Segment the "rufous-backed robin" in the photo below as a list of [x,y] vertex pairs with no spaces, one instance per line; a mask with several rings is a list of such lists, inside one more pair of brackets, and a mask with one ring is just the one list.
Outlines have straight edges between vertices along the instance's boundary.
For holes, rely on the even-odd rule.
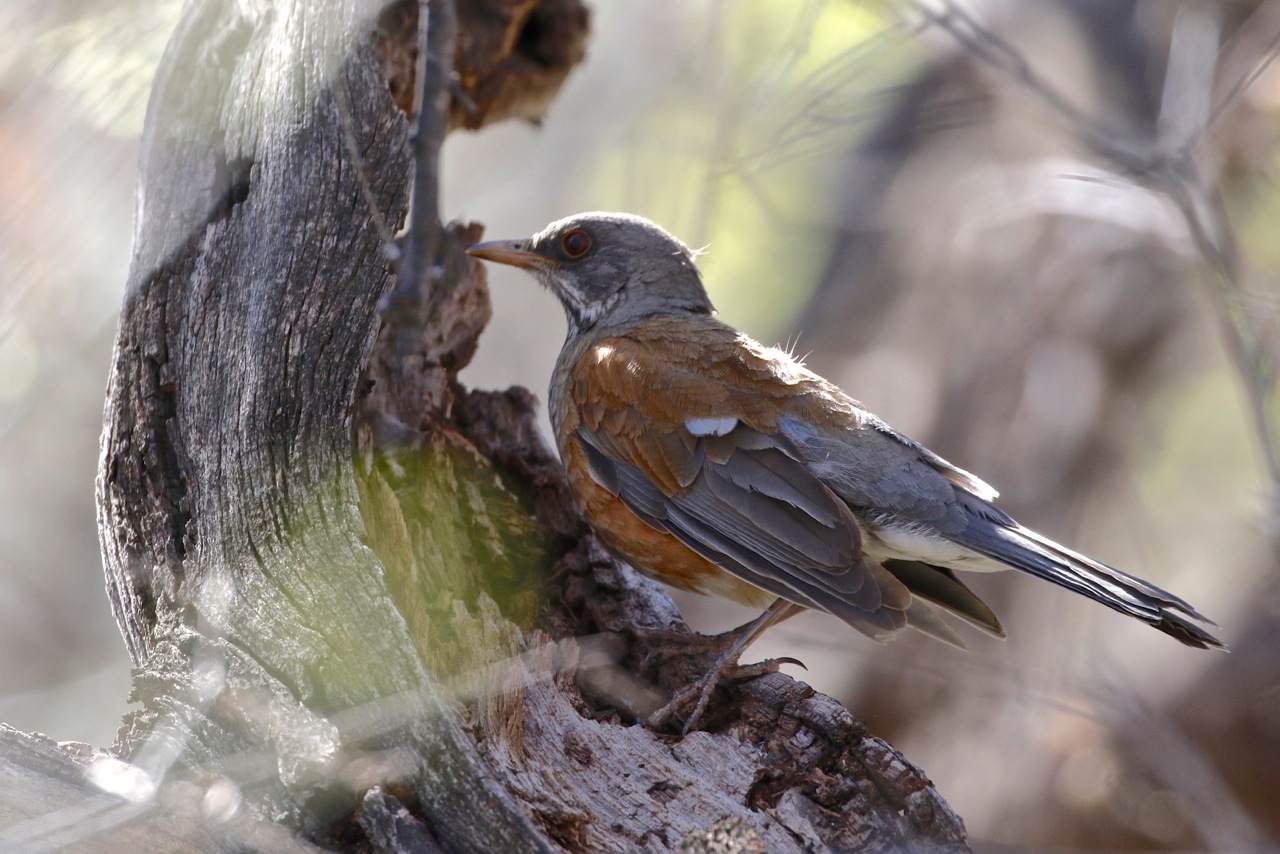
[[992,504],[996,490],[897,431],[786,353],[763,345],[717,320],[689,248],[657,225],[632,215],[588,213],[554,222],[529,239],[480,243],[467,251],[478,258],[527,269],[560,299],[568,319],[568,333],[550,384],[550,418],[572,489],[588,522],[609,549],[644,573],[671,585],[769,608],[743,631],[727,655],[733,662],[754,636],[800,607],[826,611],[880,641],[908,625],[961,646],[960,638],[931,606],[938,606],[997,636],[1005,634],[992,611],[956,577],[955,570],[1016,569],[1067,588],[1152,625],[1191,647],[1223,647],[1199,622],[1212,624],[1186,602],[1155,586],[1060,545],[1023,526]]

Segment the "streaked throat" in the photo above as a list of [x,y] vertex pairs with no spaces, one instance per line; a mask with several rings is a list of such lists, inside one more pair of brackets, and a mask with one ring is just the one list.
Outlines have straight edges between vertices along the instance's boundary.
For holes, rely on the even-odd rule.
[[594,327],[599,320],[610,312],[621,298],[621,292],[616,292],[603,300],[590,300],[575,290],[557,286],[556,291],[564,308],[568,324],[568,338],[572,338]]

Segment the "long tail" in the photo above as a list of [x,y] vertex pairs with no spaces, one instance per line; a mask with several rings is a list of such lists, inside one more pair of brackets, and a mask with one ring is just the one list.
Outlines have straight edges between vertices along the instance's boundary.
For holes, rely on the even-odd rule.
[[1007,526],[986,521],[969,524],[962,541],[967,547],[1011,567],[1059,585],[1142,621],[1192,647],[1226,649],[1225,645],[1197,623],[1218,627],[1182,599],[1145,581],[1073,551],[1021,525]]

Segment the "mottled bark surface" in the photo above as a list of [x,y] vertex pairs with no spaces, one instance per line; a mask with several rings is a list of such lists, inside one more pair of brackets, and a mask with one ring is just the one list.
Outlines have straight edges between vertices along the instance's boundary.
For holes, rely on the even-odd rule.
[[[662,591],[601,553],[570,502],[559,466],[538,435],[528,392],[470,393],[456,383],[489,313],[482,271],[460,253],[481,229],[452,226],[436,259],[450,274],[430,292],[420,345],[406,354],[377,308],[394,279],[377,219],[396,227],[405,216],[410,157],[404,112],[408,13],[349,1],[255,9],[217,0],[189,2],[159,73],[147,118],[136,242],[109,388],[99,487],[99,518],[111,600],[136,668],[134,712],[114,748],[156,787],[151,815],[169,809],[196,823],[188,847],[252,845],[277,828],[331,850],[759,850],[964,848],[963,827],[920,772],[830,700],[779,674],[721,690],[698,731],[683,739],[634,725],[634,713],[705,664],[674,641],[637,637],[636,628],[686,631]],[[460,3],[458,126],[539,114],[583,50],[588,13],[567,2]]]

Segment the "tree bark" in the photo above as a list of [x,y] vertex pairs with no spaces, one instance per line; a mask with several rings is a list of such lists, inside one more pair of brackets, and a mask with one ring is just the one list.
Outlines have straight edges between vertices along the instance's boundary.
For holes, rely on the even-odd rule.
[[[573,507],[561,470],[538,433],[528,392],[472,393],[456,383],[489,314],[483,271],[461,251],[482,234],[479,226],[451,225],[437,250],[441,266],[410,351],[378,307],[395,280],[377,221],[396,226],[405,216],[411,152],[407,122],[417,4],[400,2],[382,11],[355,0],[264,7],[214,0],[194,0],[186,6],[155,83],[145,133],[135,246],[108,394],[97,498],[109,595],[134,663],[137,702],[113,750],[155,787],[148,803],[176,811],[199,830],[192,847],[258,845],[256,834],[288,827],[299,845],[338,850],[805,850],[829,848],[964,848],[963,826],[920,772],[828,698],[778,673],[719,691],[699,730],[682,739],[635,725],[635,718],[706,663],[666,636],[688,632],[661,590],[603,554]],[[578,0],[483,2],[461,2],[452,127],[540,114],[583,51],[588,19]]]

